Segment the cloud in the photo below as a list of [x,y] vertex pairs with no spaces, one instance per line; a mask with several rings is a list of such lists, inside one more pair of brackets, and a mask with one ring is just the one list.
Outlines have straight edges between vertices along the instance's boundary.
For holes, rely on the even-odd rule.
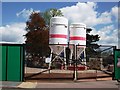
[[23,35],[27,34],[26,33],[25,28],[25,23],[13,23],[13,24],[0,27],[0,35],[2,35],[2,39],[1,42],[11,42],[20,43],[24,43],[25,41],[25,39]]
[[107,12],[99,13],[96,9],[98,8],[97,3],[92,2],[82,3],[78,2],[77,4],[69,7],[64,7],[60,9],[65,17],[69,19],[71,23],[72,22],[82,22],[86,24],[88,26],[94,26],[100,24],[105,24],[112,23],[111,17],[111,13],[106,11]]
[[93,30],[92,32],[91,30],[91,34],[98,34],[100,37],[100,41],[98,41],[99,44],[108,45],[118,45],[118,29],[115,28],[114,25],[107,25],[109,26],[104,26],[104,27],[98,30],[94,29]]
[[[119,7],[115,6],[111,9],[111,13],[116,19],[117,22],[119,18],[120,21],[120,17],[117,16],[120,15],[120,12],[118,12],[118,8]],[[119,8],[120,10],[120,7]]]
[[112,19],[111,13],[106,11],[106,12],[101,13],[99,17],[97,18],[96,19],[97,24],[107,24],[112,23],[111,17]]
[[[99,42],[97,43],[101,44],[114,45],[118,45],[118,29],[114,26],[114,22],[116,20],[118,19],[118,7],[116,6],[112,7],[111,9],[100,13],[101,12],[97,11],[97,7],[98,8],[100,7],[96,4],[98,3],[92,2],[82,3],[78,2],[77,4],[72,6],[66,7],[64,7],[60,9],[65,17],[71,22],[69,23],[71,23],[77,22],[84,23],[88,26],[86,27],[91,27],[93,28],[93,32],[92,30],[91,34],[99,34],[100,36],[101,37]],[[100,25],[102,25],[102,28],[99,28],[99,30],[97,30],[93,27],[96,27]],[[115,17],[114,21],[113,21],[112,22],[113,17]],[[117,25],[117,22],[116,23]]]
[[24,9],[21,11],[17,13],[16,14],[17,17],[22,17],[26,19],[30,18],[28,17],[34,12],[32,11],[36,12],[40,12],[40,10],[33,10],[33,8],[29,8],[31,9]]

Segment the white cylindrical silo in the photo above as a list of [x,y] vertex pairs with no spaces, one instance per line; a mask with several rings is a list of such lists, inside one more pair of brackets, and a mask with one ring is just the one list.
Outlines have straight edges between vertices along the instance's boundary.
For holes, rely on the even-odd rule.
[[82,23],[73,23],[71,24],[69,30],[70,28],[70,44],[81,45],[86,45],[86,25]]
[[68,20],[66,18],[62,17],[52,17],[50,21],[50,26],[49,39],[49,44],[67,44],[68,40]]

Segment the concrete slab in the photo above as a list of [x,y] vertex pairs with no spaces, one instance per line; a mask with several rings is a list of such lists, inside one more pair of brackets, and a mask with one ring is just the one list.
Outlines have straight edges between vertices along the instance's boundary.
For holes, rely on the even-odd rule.
[[23,88],[35,88],[37,84],[37,82],[24,82],[19,85],[16,87]]

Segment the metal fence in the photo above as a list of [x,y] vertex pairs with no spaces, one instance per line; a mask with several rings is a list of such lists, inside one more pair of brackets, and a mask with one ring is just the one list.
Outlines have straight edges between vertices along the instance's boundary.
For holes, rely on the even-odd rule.
[[[88,52],[86,49],[87,47],[83,45],[76,45],[78,46],[73,45],[69,45],[70,52],[68,56],[66,54],[66,48],[69,46],[65,45],[61,45],[59,44],[57,45],[50,45],[51,51],[51,55],[50,53],[49,57],[36,57],[36,59],[32,60],[34,58],[30,55],[26,56],[26,61],[27,61],[25,69],[25,74],[26,80],[33,79],[33,80],[43,79],[69,79],[76,80],[92,78],[96,79],[97,78],[111,77],[111,79],[113,75],[114,57],[114,52],[115,46],[105,46],[100,45],[99,49],[96,49],[96,52],[98,53],[92,53],[92,55],[88,54]],[[33,65],[33,64],[29,65],[31,64],[29,63],[37,63]],[[32,61],[34,62],[29,62]],[[68,58],[69,56],[69,60]]]

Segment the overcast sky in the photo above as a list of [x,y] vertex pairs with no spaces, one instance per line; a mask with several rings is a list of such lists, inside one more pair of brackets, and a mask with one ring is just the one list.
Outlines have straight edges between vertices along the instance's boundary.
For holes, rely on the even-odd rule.
[[90,33],[93,34],[99,34],[100,36],[100,41],[97,43],[108,45],[106,44],[113,45],[118,45],[118,7],[118,3],[116,2],[98,2],[100,3],[94,2],[88,2],[84,3],[78,2],[40,2],[31,2],[33,3],[27,2],[10,2],[3,2],[2,5],[2,25],[0,28],[0,34],[2,35],[2,39],[0,42],[11,42],[20,43],[24,43],[25,39],[25,38],[22,36],[26,34],[25,27],[25,23],[29,16],[33,10],[39,12],[43,12],[48,9],[51,8],[53,8],[60,9],[65,17],[69,20],[69,23],[76,22],[84,23],[88,26],[86,27],[92,27],[93,29],[94,30]]

